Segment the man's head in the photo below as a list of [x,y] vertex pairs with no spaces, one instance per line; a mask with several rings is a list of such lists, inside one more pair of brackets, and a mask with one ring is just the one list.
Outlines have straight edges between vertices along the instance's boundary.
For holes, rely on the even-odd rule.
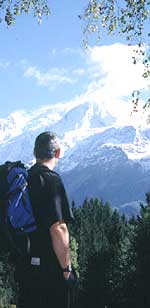
[[54,158],[58,159],[60,155],[60,147],[59,140],[56,134],[51,132],[43,132],[36,138],[34,148],[34,154],[37,160],[44,161],[49,160]]

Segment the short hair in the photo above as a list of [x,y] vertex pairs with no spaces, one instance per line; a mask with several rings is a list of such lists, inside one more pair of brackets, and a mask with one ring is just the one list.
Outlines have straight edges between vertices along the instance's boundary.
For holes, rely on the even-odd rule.
[[45,132],[44,132],[37,136],[36,140],[35,141],[34,150],[34,154],[37,159],[50,159],[54,157],[56,152],[56,151],[60,149],[58,136],[55,133],[51,132],[47,132],[49,131]]

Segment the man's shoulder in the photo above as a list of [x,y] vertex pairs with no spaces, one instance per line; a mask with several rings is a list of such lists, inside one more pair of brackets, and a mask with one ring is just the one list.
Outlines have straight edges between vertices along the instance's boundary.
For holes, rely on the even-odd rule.
[[30,168],[28,172],[29,176],[29,178],[34,177],[38,177],[42,176],[48,180],[52,180],[57,182],[62,183],[62,181],[61,177],[57,172],[50,169],[46,166],[41,164],[37,164],[37,163],[35,164]]
[[28,171],[29,174],[36,174],[45,173],[56,176],[60,177],[58,173],[50,169],[46,166],[42,164],[34,163],[36,164],[32,165]]

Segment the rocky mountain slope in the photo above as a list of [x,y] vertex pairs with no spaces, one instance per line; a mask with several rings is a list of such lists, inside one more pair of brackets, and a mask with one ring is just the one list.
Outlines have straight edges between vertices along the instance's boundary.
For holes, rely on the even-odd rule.
[[63,150],[65,155],[61,158],[56,168],[61,174],[65,182],[70,201],[75,200],[78,206],[82,203],[84,198],[99,197],[105,201],[109,201],[113,206],[129,210],[131,207],[131,211],[139,206],[138,200],[145,200],[145,193],[150,190],[150,127],[135,127],[132,125],[122,126],[118,126],[115,118],[109,112],[105,111],[97,104],[85,102],[81,103],[78,102],[70,104],[61,104],[45,106],[35,111],[28,113],[21,111],[15,112],[5,119],[0,119],[0,164],[7,160],[21,160],[29,164],[33,164],[33,146],[35,137],[41,132],[45,130],[51,130],[57,132],[61,139],[63,144]]

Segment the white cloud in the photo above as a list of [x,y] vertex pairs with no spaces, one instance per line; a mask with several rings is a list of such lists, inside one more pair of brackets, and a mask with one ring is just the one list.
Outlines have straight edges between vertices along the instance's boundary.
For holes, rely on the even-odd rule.
[[132,99],[131,95],[134,90],[141,90],[148,87],[148,80],[145,80],[142,76],[144,68],[141,60],[135,65],[132,60],[133,54],[133,49],[135,49],[135,46],[129,46],[121,44],[116,44],[112,45],[91,48],[87,58],[88,68],[88,75],[90,80],[87,91],[84,96],[84,99],[90,101],[100,104],[101,109],[107,110],[114,116],[118,117],[118,123],[123,125],[134,122],[139,124],[139,119],[145,122],[146,116],[140,105],[138,114],[133,113],[131,118],[131,114],[133,110]]
[[85,74],[86,72],[86,70],[82,68],[76,68],[78,69],[74,69],[72,72],[73,75],[77,76],[81,76]]
[[51,48],[48,53],[50,57],[54,56],[58,57],[57,56],[60,58],[61,56],[66,57],[70,56],[70,57],[74,56],[72,57],[85,57],[85,53],[82,48],[73,48],[67,47],[62,49],[56,48]]
[[135,46],[129,46],[121,44],[113,44],[115,45],[108,46],[96,47],[92,48],[89,57],[89,64],[92,66],[93,74],[97,74],[97,78],[99,77],[104,84],[104,90],[107,89],[107,93],[113,97],[126,96],[131,94],[131,92],[137,89],[140,90],[147,86],[147,82],[142,76],[144,68],[142,63],[140,60],[135,66],[132,59],[133,55],[133,51],[135,48]]
[[0,69],[5,69],[9,67],[10,63],[9,61],[6,61],[2,59],[0,59]]
[[84,56],[85,54],[81,48],[73,48],[67,47],[63,49],[60,51],[64,54],[69,55],[73,54],[74,55]]
[[51,50],[50,48],[49,55],[50,56],[55,56],[57,53],[57,49],[56,48],[52,48]]
[[[44,72],[40,71],[36,66],[26,66],[24,75],[29,78],[33,78],[37,81],[39,85],[45,86],[53,89],[62,84],[68,84],[72,85],[78,82],[77,92],[80,85],[85,89],[82,95],[77,95],[75,98],[71,97],[75,104],[79,104],[87,101],[98,104],[100,109],[105,113],[109,112],[113,116],[117,118],[118,125],[134,124],[145,123],[147,114],[143,112],[142,105],[139,105],[139,113],[132,113],[133,109],[132,98],[131,94],[135,90],[141,90],[148,86],[148,81],[142,77],[144,67],[140,60],[135,66],[132,59],[133,55],[133,50],[137,46],[129,46],[117,43],[116,44],[91,48],[89,53],[84,55],[84,61],[80,62],[77,61],[78,65],[72,67],[68,66],[64,68],[53,68]],[[63,51],[67,52],[74,52],[68,48]]]
[[42,72],[34,66],[30,66],[25,70],[24,75],[26,77],[32,77],[36,79],[39,85],[45,86],[51,88],[55,88],[57,85],[62,84],[71,84],[75,82],[75,80],[69,76],[68,76],[67,72],[63,69],[55,68],[53,68],[46,72]]

